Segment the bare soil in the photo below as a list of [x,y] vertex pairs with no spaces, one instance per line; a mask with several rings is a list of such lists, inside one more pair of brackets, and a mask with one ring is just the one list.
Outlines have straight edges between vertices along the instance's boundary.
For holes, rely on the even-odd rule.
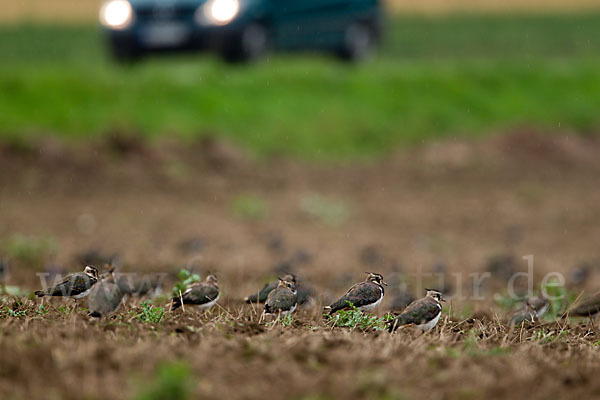
[[[230,144],[212,140],[184,145],[166,142],[149,145],[119,138],[91,145],[65,145],[48,140],[33,146],[3,146],[0,152],[0,258],[12,256],[5,283],[31,292],[41,286],[36,272],[81,271],[81,253],[119,254],[121,272],[167,272],[165,291],[169,291],[179,270],[186,266],[203,275],[210,271],[218,275],[223,294],[218,307],[207,315],[188,309],[167,314],[160,324],[145,324],[136,319],[141,299],[132,300],[109,320],[89,321],[82,302],[78,311],[65,313],[58,308],[72,305],[72,301],[44,300],[47,313],[38,313],[40,301],[4,296],[0,308],[0,399],[48,398],[130,399],[158,381],[156,367],[181,359],[190,367],[193,398],[223,399],[294,398],[396,399],[407,398],[462,399],[489,398],[587,398],[600,395],[598,327],[588,320],[548,322],[512,331],[503,324],[509,311],[495,303],[490,287],[481,301],[451,279],[453,295],[437,328],[424,336],[406,329],[392,336],[382,331],[362,331],[328,327],[321,315],[321,305],[340,295],[367,270],[381,272],[392,282],[378,314],[387,310],[399,282],[417,292],[416,272],[443,272],[466,278],[468,274],[484,270],[491,255],[514,254],[521,269],[527,266],[520,256],[535,255],[535,287],[547,272],[562,272],[569,283],[569,273],[578,263],[597,261],[600,236],[600,141],[571,134],[548,135],[524,129],[478,142],[445,141],[400,151],[383,160],[333,164],[280,159],[256,160]],[[259,321],[260,309],[241,303],[242,298],[281,272],[280,264],[293,259],[296,273],[318,289],[319,298],[312,308],[301,308],[291,326],[268,326]],[[33,241],[45,238],[56,245],[33,261],[9,247],[17,235]],[[585,295],[598,289],[598,272],[592,271],[583,284],[571,289]]]

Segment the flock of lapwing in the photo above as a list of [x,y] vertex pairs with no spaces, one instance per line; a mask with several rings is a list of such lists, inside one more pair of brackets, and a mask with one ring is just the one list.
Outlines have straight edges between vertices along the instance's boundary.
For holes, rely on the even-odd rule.
[[[114,267],[108,266],[105,272],[101,274],[95,266],[86,266],[84,271],[68,275],[65,279],[49,288],[34,292],[38,297],[51,296],[69,297],[76,300],[88,297],[89,315],[96,318],[106,317],[117,311],[123,300],[124,295],[116,281]],[[295,274],[287,274],[282,278],[269,283],[252,295],[243,299],[249,303],[264,303],[263,316],[272,316],[283,317],[295,312],[300,302]],[[394,332],[400,327],[411,326],[423,332],[427,332],[435,327],[442,314],[442,304],[445,300],[441,291],[426,288],[426,296],[413,301],[405,307],[403,311],[387,322],[389,332]],[[371,311],[381,304],[387,284],[381,274],[369,272],[365,280],[350,287],[346,293],[330,305],[325,308],[325,312],[331,314],[354,307],[363,312]],[[209,310],[219,301],[220,293],[217,277],[212,274],[206,277],[205,281],[191,284],[187,289],[171,299],[171,310],[188,305],[204,310]],[[523,307],[511,315],[508,323],[511,327],[539,320],[546,312],[550,305],[549,300],[542,296],[528,298]],[[569,310],[569,316],[594,316],[600,312],[600,297],[593,297]]]

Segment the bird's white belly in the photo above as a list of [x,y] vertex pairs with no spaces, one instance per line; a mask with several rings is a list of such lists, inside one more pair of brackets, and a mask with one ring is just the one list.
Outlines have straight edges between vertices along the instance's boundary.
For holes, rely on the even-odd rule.
[[431,330],[437,323],[440,318],[442,313],[440,311],[437,316],[428,322],[424,324],[418,325],[416,325],[416,328],[419,329],[424,332]]
[[76,299],[80,299],[89,295],[89,294],[91,290],[91,286],[89,289],[75,296],[72,296]]
[[382,301],[383,297],[383,295],[381,295],[379,299],[375,302],[364,306],[358,307],[359,310],[364,311],[370,311],[374,309],[380,305]]
[[207,303],[200,305],[197,306],[198,309],[203,310],[209,310],[215,305],[218,300],[220,296],[220,292],[215,299]]
[[283,316],[285,316],[292,313],[296,310],[297,306],[297,304],[296,304],[292,306],[290,310],[286,311],[282,311],[281,314]]
[[540,309],[536,311],[536,315],[538,318],[542,318],[545,314],[547,311],[549,307],[549,303],[545,305]]

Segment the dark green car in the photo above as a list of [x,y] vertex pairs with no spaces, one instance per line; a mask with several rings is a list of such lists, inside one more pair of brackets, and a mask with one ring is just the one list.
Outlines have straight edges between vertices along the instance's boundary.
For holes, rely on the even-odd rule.
[[358,60],[368,56],[380,41],[382,22],[382,9],[378,0],[109,0],[104,3],[100,11],[100,20],[105,29],[112,52],[117,59],[122,61],[136,59],[148,52],[190,50],[215,50],[227,61],[241,61],[259,58],[270,51],[288,51],[311,50],[331,52],[346,60]]

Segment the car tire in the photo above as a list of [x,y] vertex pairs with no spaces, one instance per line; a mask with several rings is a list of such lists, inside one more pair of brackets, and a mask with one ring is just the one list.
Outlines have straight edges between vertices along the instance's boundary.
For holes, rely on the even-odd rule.
[[378,39],[375,31],[370,24],[363,22],[356,22],[349,25],[344,32],[343,43],[337,54],[342,59],[346,61],[351,61],[355,62],[367,59],[373,54],[377,46]]
[[269,32],[265,25],[260,23],[252,23],[243,28],[241,31],[231,36],[225,43],[221,52],[223,58],[228,62],[246,62],[259,60],[265,56],[269,50]]

